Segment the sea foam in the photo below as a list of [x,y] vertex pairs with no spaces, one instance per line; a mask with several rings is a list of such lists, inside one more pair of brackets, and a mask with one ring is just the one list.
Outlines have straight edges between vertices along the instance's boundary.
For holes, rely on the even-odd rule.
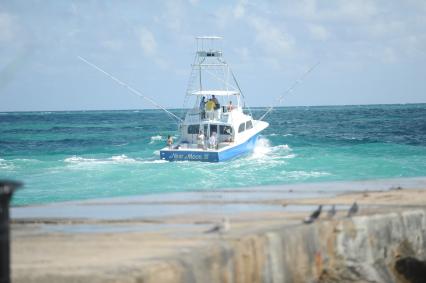
[[274,150],[279,150],[292,151],[292,149],[286,144],[281,144],[283,145],[278,145],[273,147]]
[[123,154],[124,155],[111,156],[113,157],[103,159],[87,158],[76,156],[69,157],[64,159],[64,162],[76,165],[89,164],[113,164],[128,163],[132,163],[137,162],[137,160],[129,157]]
[[9,170],[14,169],[15,167],[14,165],[7,161],[1,158],[0,159],[0,169]]
[[298,180],[303,180],[311,178],[316,178],[330,175],[331,174],[327,172],[313,171],[283,171],[282,174],[283,175],[287,178]]
[[271,152],[271,146],[269,140],[265,138],[259,138],[257,141],[253,150],[253,157],[262,157],[266,155]]

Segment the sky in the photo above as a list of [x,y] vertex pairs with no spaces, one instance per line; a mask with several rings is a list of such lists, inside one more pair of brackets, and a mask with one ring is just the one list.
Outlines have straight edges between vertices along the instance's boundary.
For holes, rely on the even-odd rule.
[[[81,61],[78,56],[86,58],[167,108],[182,108],[196,47],[195,36],[214,35],[223,37],[222,47],[225,59],[232,67],[249,106],[294,106],[414,103],[426,103],[426,0],[365,0],[345,1],[341,0],[221,1],[183,0],[159,1],[112,1],[1,0],[0,5],[0,111],[109,110],[154,108],[148,102],[136,96]],[[285,93],[315,62],[321,62],[291,93]],[[277,99],[284,94],[283,101]]]

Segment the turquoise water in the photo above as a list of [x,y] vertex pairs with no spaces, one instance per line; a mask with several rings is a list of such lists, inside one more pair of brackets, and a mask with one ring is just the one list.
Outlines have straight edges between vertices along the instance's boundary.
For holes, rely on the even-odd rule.
[[[215,189],[247,186],[343,180],[343,181],[426,176],[426,104],[404,105],[339,106],[327,107],[289,107],[276,109],[267,117],[270,127],[264,132],[253,153],[224,163],[170,162],[159,160],[159,150],[164,147],[167,135],[171,134],[178,138],[177,126],[161,110],[116,111],[0,113],[0,178],[10,178],[24,181],[26,187],[15,195],[14,204],[19,205],[153,193]],[[253,109],[253,116],[260,117],[266,109]],[[175,114],[182,115],[181,110],[175,110]]]

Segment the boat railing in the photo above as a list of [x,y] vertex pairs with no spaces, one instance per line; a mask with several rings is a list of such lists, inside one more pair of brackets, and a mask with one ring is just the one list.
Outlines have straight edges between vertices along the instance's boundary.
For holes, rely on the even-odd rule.
[[201,121],[216,121],[223,122],[225,123],[229,121],[230,112],[229,111],[224,113],[222,108],[214,110],[206,111],[202,111],[201,112],[199,108],[194,108],[189,111],[186,116],[185,121],[187,123],[198,123]]
[[220,120],[222,115],[222,111],[220,107],[219,109],[211,110],[206,110],[206,118],[209,120]]

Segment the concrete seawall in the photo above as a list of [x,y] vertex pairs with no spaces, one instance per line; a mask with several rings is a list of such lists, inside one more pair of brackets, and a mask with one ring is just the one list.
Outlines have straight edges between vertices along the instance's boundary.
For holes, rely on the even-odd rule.
[[350,219],[327,221],[308,226],[283,227],[231,239],[214,244],[199,252],[183,255],[178,259],[170,259],[161,264],[161,268],[155,268],[142,274],[138,282],[227,282],[231,283],[282,282],[403,282],[403,276],[395,271],[395,261],[399,258],[410,256],[420,259],[426,259],[426,210],[411,210],[372,216],[361,216]]
[[[275,189],[269,191],[263,188],[255,191],[201,194],[193,197],[163,199],[158,202],[147,198],[130,200],[61,204],[43,207],[16,208],[12,227],[12,278],[14,283],[64,282],[203,283],[224,282],[228,283],[287,282],[400,282],[409,283],[426,282],[426,195],[423,190],[393,190],[378,192],[362,192],[323,198],[289,198],[293,192],[287,190],[283,194]],[[301,220],[321,203],[326,210],[333,204],[337,204],[338,212],[331,221],[323,214],[316,222],[306,225]],[[225,215],[231,220],[231,230],[221,233],[205,233]],[[352,218],[346,217],[347,206],[355,200],[360,204],[360,212]],[[159,212],[157,216],[146,214],[154,209]],[[163,214],[173,208],[173,214]],[[229,207],[238,211],[232,213]]]

